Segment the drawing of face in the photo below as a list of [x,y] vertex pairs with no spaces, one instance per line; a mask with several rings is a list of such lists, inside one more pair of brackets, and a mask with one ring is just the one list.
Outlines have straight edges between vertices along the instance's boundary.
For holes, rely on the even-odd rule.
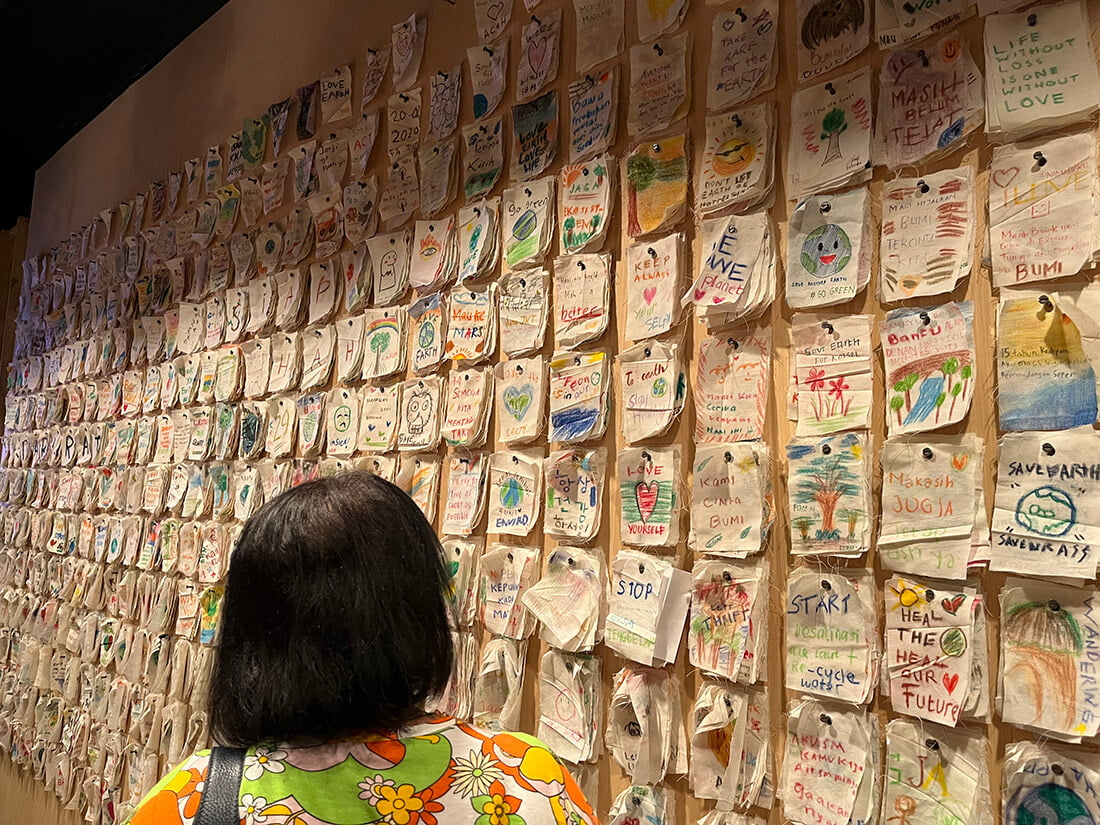
[[865,12],[863,0],[819,0],[810,9],[802,24],[801,37],[804,47],[810,50],[814,50],[827,41],[837,38],[850,28],[854,34],[864,24]]
[[402,60],[406,59],[410,56],[414,37],[414,33],[413,26],[406,22],[393,34],[392,43],[397,54]]
[[431,413],[432,405],[431,395],[425,391],[414,391],[410,396],[406,408],[406,416],[410,433],[418,436],[424,433]]
[[382,258],[380,264],[381,269],[380,286],[383,288],[391,288],[396,286],[397,278],[396,270],[397,266],[398,256],[396,252],[391,250],[386,253]]
[[349,430],[351,423],[351,409],[346,405],[342,405],[335,410],[333,417],[333,425],[337,433],[344,433]]
[[801,262],[806,271],[818,277],[827,277],[841,271],[850,262],[852,251],[850,239],[842,228],[834,224],[826,224],[812,231],[807,237],[802,246]]
[[735,138],[722,143],[715,153],[713,163],[714,171],[721,176],[728,176],[739,173],[748,167],[755,157],[756,153],[755,145],[750,141],[739,138]]

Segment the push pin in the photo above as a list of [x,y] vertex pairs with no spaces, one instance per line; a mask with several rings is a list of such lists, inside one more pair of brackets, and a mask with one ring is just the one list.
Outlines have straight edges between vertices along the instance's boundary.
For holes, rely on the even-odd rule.
[[1037,14],[1032,13],[1027,16],[1027,23],[1029,27],[1035,27],[1037,24]]
[[930,738],[925,741],[925,746],[930,750],[937,751],[941,748],[939,743],[936,739]]
[[663,57],[664,53],[663,49],[658,42],[653,45],[654,52],[655,50],[659,57]]
[[495,51],[487,46],[483,46],[483,51],[491,58],[495,56]]
[[735,11],[735,13],[739,18],[742,23],[747,22],[748,18],[742,7],[738,7]]
[[827,321],[821,322],[821,328],[831,335],[835,335],[835,330],[832,324]]
[[930,64],[929,59],[925,50],[920,48],[917,53],[922,63],[923,67],[927,68]]
[[647,250],[648,254],[653,258],[657,258],[657,253],[655,249],[653,247],[649,247]]
[[735,350],[739,349],[739,344],[736,340],[731,337],[727,339],[727,345],[732,347]]
[[1047,160],[1041,151],[1037,151],[1033,153],[1033,157],[1036,162],[1036,165],[1041,168],[1047,164]]
[[644,564],[639,564],[638,566],[638,570],[639,574],[644,574],[645,572],[645,568]]
[[531,15],[531,21],[535,23],[539,26],[543,26],[541,21],[537,16],[533,15]]
[[925,446],[922,451],[922,455],[925,460],[931,460],[933,457],[933,452],[930,447]]
[[930,603],[935,600],[935,592],[930,589],[926,591],[925,596],[926,601]]
[[824,579],[821,582],[821,586],[822,590],[827,591],[827,592],[832,590],[832,585],[828,580]]
[[829,93],[831,95],[835,96],[837,92],[836,91],[835,87],[832,82],[830,82],[825,84],[825,88]]
[[1051,766],[1051,770],[1054,774],[1059,776],[1063,775],[1064,771],[1063,767],[1059,764],[1056,763]]
[[819,721],[826,725],[831,726],[832,722],[831,716],[825,713],[821,713],[819,717]]
[[1047,605],[1051,612],[1060,612],[1061,606],[1059,602],[1054,599],[1050,599]]
[[1049,296],[1045,295],[1040,295],[1039,302],[1045,312],[1052,312],[1054,308],[1053,304]]
[[733,456],[729,450],[724,453],[724,459],[727,464],[732,462]]
[[917,184],[917,187],[921,194],[927,194],[930,190],[929,186],[924,179],[920,179]]
[[1041,448],[1043,453],[1047,456],[1054,456],[1056,453],[1056,451],[1052,444],[1046,441]]
[[736,113],[731,116],[731,121],[739,128],[743,127],[743,123],[741,119]]
[[928,312],[923,311],[918,314],[922,322],[922,326],[929,326],[931,322]]
[[828,214],[831,210],[831,204],[828,202],[824,202],[820,205],[819,209],[822,214]]
[[827,444],[822,446],[822,454],[826,455],[830,455],[832,451],[830,445]]

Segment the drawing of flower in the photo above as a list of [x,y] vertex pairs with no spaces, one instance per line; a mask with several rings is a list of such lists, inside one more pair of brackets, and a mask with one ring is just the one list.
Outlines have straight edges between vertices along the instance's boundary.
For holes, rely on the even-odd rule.
[[407,783],[396,787],[388,785],[383,785],[378,788],[380,798],[375,807],[382,817],[395,825],[407,825],[424,806],[424,801],[415,795],[415,789],[413,785]]
[[503,773],[494,765],[491,756],[472,750],[467,758],[458,757],[454,759],[454,787],[461,796],[481,796],[487,793],[492,782],[503,778]]
[[282,773],[285,768],[283,762],[287,757],[287,751],[260,746],[255,749],[255,754],[245,757],[244,777],[252,782],[261,778],[265,772]]
[[491,784],[489,794],[475,797],[471,800],[475,810],[480,813],[474,825],[525,825],[524,820],[516,814],[520,806],[520,800],[505,793],[503,785],[498,781]]
[[843,398],[844,391],[850,389],[850,386],[844,381],[843,377],[829,382],[830,389],[827,395],[834,396],[839,400]]
[[241,819],[250,822],[263,823],[267,816],[260,812],[268,805],[265,797],[255,796],[251,794],[244,794],[241,798],[239,809],[239,815]]
[[818,391],[824,388],[825,384],[825,371],[822,369],[811,368],[809,374],[809,389],[813,391]]
[[383,786],[395,787],[394,780],[385,778],[380,774],[376,774],[373,780],[369,777],[357,784],[361,790],[359,797],[366,800],[372,804],[376,805],[381,798],[379,789]]

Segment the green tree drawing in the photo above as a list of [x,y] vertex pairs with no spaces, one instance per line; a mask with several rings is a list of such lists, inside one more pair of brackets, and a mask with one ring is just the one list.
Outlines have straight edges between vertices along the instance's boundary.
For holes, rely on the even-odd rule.
[[904,395],[905,402],[904,408],[907,412],[912,408],[911,391],[920,379],[919,373],[911,373],[893,385],[893,390]]
[[817,539],[835,540],[840,538],[840,532],[836,526],[836,511],[841,499],[858,495],[860,478],[848,465],[858,459],[849,449],[837,449],[828,455],[819,455],[796,470],[797,481],[793,491],[799,504],[816,504],[821,516],[821,525],[816,534]]
[[941,410],[947,396],[943,391],[937,397],[935,401],[935,416],[934,421],[938,423]]
[[824,165],[842,156],[840,145],[840,136],[848,128],[845,113],[842,109],[834,108],[825,115],[822,122],[822,131],[820,137],[821,141],[828,141],[826,153],[822,163]]
[[951,393],[953,377],[959,371],[960,363],[957,357],[952,356],[945,360],[944,364],[940,368],[940,372],[944,375],[945,381],[945,393],[949,394]]
[[891,410],[896,414],[899,426],[902,426],[902,420],[901,411],[905,404],[905,399],[900,395],[896,395],[891,398],[889,404]]
[[370,346],[371,351],[375,353],[375,373],[379,372],[381,368],[380,361],[383,353],[388,348],[390,340],[390,336],[388,332],[380,332],[371,337]]

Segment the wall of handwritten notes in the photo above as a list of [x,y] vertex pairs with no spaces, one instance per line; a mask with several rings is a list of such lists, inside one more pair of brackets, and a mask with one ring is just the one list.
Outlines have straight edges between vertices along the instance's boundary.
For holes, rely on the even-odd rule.
[[361,468],[402,486],[438,528],[452,573],[457,671],[433,710],[542,737],[613,825],[681,824],[916,825],[1100,821],[1097,565],[1100,519],[1100,441],[1095,432],[1100,367],[1100,186],[1097,159],[1097,4],[990,0],[523,0],[365,4],[332,0],[269,11],[259,0],[234,0],[40,170],[6,403],[0,482],[0,750],[90,822],[119,822],[169,765],[209,742],[202,696],[232,547],[243,520],[284,488]]

